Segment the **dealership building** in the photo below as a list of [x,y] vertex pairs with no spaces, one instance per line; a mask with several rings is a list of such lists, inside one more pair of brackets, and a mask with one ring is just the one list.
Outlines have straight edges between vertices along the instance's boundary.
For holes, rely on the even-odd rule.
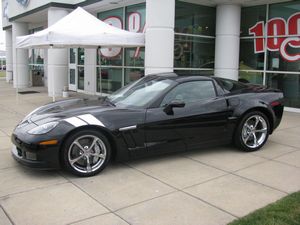
[[[90,94],[108,94],[133,81],[145,75],[161,72],[174,72],[184,75],[190,74],[211,75],[233,79],[242,79],[252,83],[261,84],[280,89],[284,92],[287,109],[300,112],[300,1],[264,0],[124,0],[2,0],[3,18],[3,28],[6,32],[7,72],[7,82],[12,82],[15,87],[22,88],[34,86],[46,86],[51,97],[54,83],[55,95],[60,95],[66,85],[70,90]],[[77,8],[81,7],[101,20],[114,26],[134,32],[141,32],[145,34],[145,47],[127,48],[99,48],[33,49],[16,49],[16,37],[34,33],[44,29],[53,24]],[[77,32],[82,32],[79,26]]]

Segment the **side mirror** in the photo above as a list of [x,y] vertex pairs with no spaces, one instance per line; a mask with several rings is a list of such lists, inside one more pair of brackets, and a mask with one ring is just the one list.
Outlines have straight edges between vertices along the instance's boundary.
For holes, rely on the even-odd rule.
[[168,115],[174,115],[173,107],[174,108],[183,108],[185,106],[185,102],[184,102],[180,100],[175,100],[171,101],[169,104],[168,103],[165,107],[163,111]]

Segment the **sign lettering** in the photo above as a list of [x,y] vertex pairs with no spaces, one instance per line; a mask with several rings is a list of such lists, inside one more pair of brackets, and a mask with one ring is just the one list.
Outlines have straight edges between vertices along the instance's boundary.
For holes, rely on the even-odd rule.
[[[143,32],[144,34],[145,30],[145,24],[143,28],[141,28],[141,24],[142,18],[139,12],[133,12],[129,14],[128,19],[128,30],[131,32],[136,32],[134,33]],[[107,58],[112,58],[117,56],[121,53],[122,49],[123,48],[101,48],[100,51],[101,55]],[[121,29],[123,28],[122,21],[119,17],[111,16],[102,21],[108,24]],[[139,58],[138,57],[140,53],[140,48],[138,47],[135,52],[134,55],[135,58]]]
[[[118,56],[121,52],[122,48],[108,48],[104,47],[106,48],[101,48],[100,51],[101,55],[107,58],[112,58]],[[112,26],[122,29],[122,20],[118,17],[113,16],[109,17],[102,21]]]
[[267,23],[266,27],[264,26],[264,22],[262,21],[257,22],[255,25],[249,28],[249,34],[255,36],[254,43],[254,53],[261,53],[265,51],[265,37],[264,39],[265,31],[268,36],[266,46],[269,51],[279,51],[282,58],[285,60],[292,62],[300,60],[300,52],[296,54],[290,53],[290,49],[300,49],[300,37],[283,37],[289,35],[299,35],[300,31],[300,11],[290,16],[286,22],[283,18],[278,17],[270,19]]

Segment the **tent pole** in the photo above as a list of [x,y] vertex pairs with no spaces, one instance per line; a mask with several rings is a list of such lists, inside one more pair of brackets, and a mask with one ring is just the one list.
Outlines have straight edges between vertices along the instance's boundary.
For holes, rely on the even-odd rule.
[[[52,76],[52,93],[53,97],[52,95],[52,101],[55,102],[56,101],[55,96],[55,88],[54,84],[55,80],[54,77],[55,73],[53,73]],[[50,45],[50,49],[53,49],[53,45]]]

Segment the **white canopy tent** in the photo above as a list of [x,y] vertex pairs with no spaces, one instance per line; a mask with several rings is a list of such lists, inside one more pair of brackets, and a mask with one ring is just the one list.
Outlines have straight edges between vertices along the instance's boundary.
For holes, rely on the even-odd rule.
[[[79,7],[78,8],[51,26],[43,30],[33,34],[24,36],[20,36],[16,38],[16,48],[64,48],[80,47],[87,48],[95,48],[99,46],[104,47],[141,47],[145,45],[145,35],[141,33],[135,33],[120,29],[112,26],[103,22],[83,9]],[[53,90],[53,99],[55,102],[54,91],[54,87]]]

